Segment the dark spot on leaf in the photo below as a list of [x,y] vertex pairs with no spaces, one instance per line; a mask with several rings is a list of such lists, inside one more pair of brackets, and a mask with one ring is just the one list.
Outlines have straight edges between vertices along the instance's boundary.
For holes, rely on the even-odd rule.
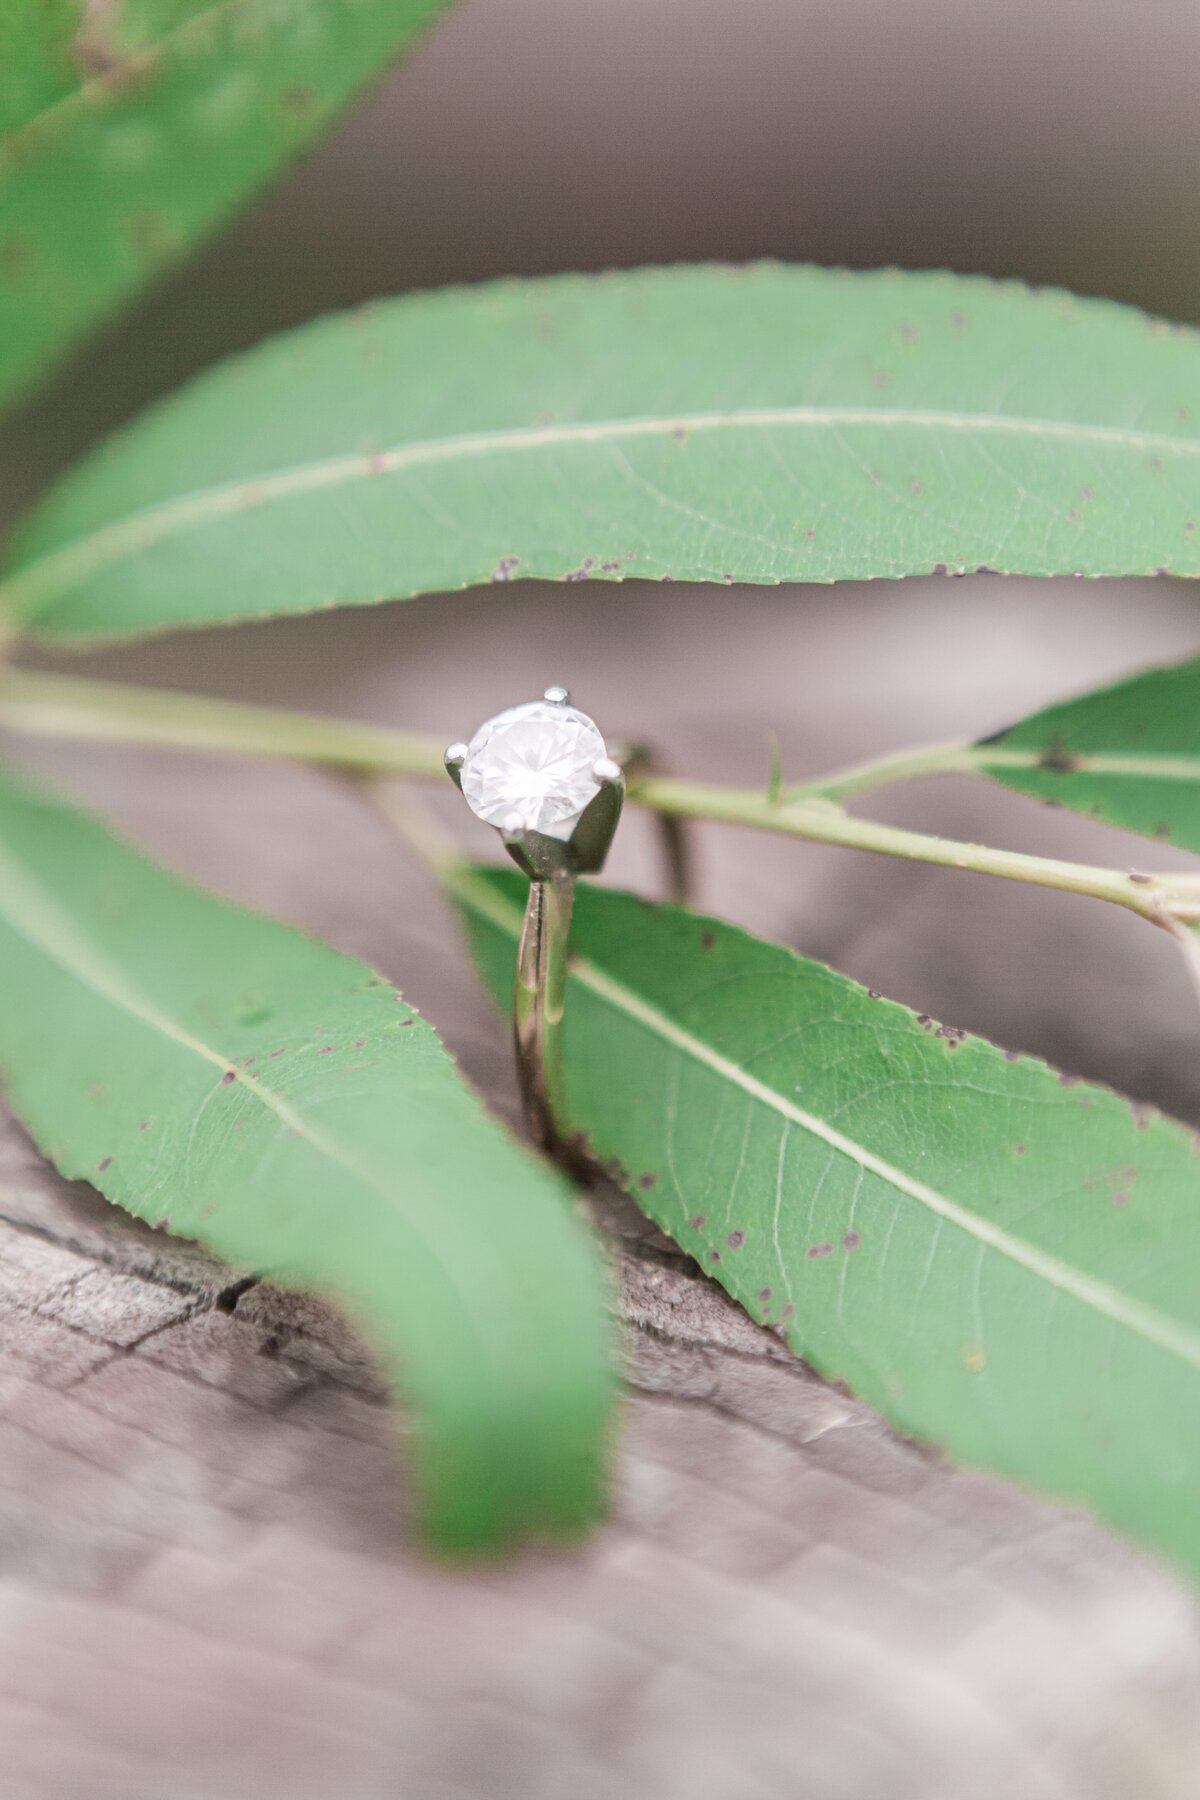
[[334,1045],[325,1045],[317,1050],[316,1054],[322,1055],[333,1053]]
[[602,564],[602,572],[610,573],[619,571],[621,564],[617,561],[607,561]]
[[761,1303],[766,1304],[772,1299],[773,1291],[769,1285],[759,1290],[757,1298]]
[[1169,839],[1171,836],[1171,827],[1169,823],[1163,822],[1159,822],[1154,829],[1154,835],[1161,839]]
[[931,574],[938,576],[945,576],[949,574],[949,566],[944,562],[938,562],[933,567]]
[[1070,1087],[1080,1084],[1081,1076],[1064,1072],[1059,1072],[1058,1079],[1061,1086]]
[[403,1020],[396,1022],[395,1028],[400,1029],[410,1027],[414,1025],[416,1021],[412,1016]]
[[143,1132],[147,1130],[151,1123],[151,1119],[143,1119],[138,1126],[138,1131]]
[[1048,772],[1068,773],[1078,769],[1078,758],[1067,751],[1064,740],[1059,736],[1055,736],[1049,742],[1038,758],[1038,768]]
[[97,1172],[102,1173],[106,1171],[112,1166],[114,1159],[112,1155],[107,1155],[98,1162],[97,1166]]
[[699,1214],[692,1217],[689,1222],[691,1227],[696,1230],[702,1230],[707,1222],[706,1215]]
[[222,1085],[227,1085],[233,1082],[236,1078],[236,1071],[228,1068],[221,1076],[220,1080]]
[[832,1243],[823,1242],[809,1246],[806,1252],[807,1258],[812,1259],[826,1257],[832,1253]]
[[852,1251],[860,1246],[862,1240],[859,1232],[855,1230],[851,1230],[846,1232],[842,1240],[844,1248],[848,1251]]
[[717,940],[716,933],[710,930],[705,930],[701,935],[699,942],[701,951],[707,951],[715,947]]
[[1156,474],[1160,474],[1164,472],[1165,465],[1162,457],[1156,454],[1149,459],[1149,465],[1152,471]]
[[1008,1062],[1014,1062],[1019,1060],[1020,1052],[1010,1049],[1004,1049],[1003,1054],[1004,1060]]
[[671,435],[675,443],[679,445],[684,445],[687,441],[687,431],[682,425],[677,425],[672,428]]
[[720,1251],[712,1250],[708,1254],[708,1260],[712,1263],[720,1263],[721,1259]]
[[994,566],[985,563],[976,566],[976,573],[982,575],[1000,575],[1001,571]]
[[790,1302],[784,1306],[780,1316],[780,1321],[783,1322],[794,1316],[795,1310],[794,1304]]
[[291,84],[282,91],[279,97],[280,108],[286,113],[296,117],[302,117],[311,112],[316,102],[316,95],[311,87],[301,84]]
[[286,1047],[279,1047],[268,1053],[268,1060],[277,1058],[285,1054]]
[[562,577],[565,582],[578,582],[586,580],[595,564],[593,558],[585,558],[577,568],[569,571]]
[[1073,522],[1078,522],[1082,516],[1078,508],[1072,507],[1067,509],[1066,514],[1067,519]]
[[739,1249],[744,1245],[746,1238],[746,1232],[742,1229],[735,1229],[729,1233],[726,1240],[728,1247],[735,1250]]
[[910,492],[915,496],[920,496],[923,492],[923,485],[921,481],[915,477],[910,480]]
[[933,1022],[929,1014],[922,1013],[917,1016],[917,1022],[922,1028],[927,1030],[931,1028]]
[[1094,497],[1094,490],[1089,486],[1083,486],[1080,491],[1080,497],[1086,501],[1091,501]]
[[644,1191],[648,1191],[653,1188],[657,1180],[657,1175],[652,1172],[642,1173],[638,1180],[638,1186]]
[[871,989],[867,990],[869,1000],[876,1000],[882,997],[880,990]]
[[1014,1153],[1017,1155],[1023,1155],[1026,1150],[1026,1146],[1024,1142],[1017,1142],[1014,1146]]
[[811,541],[815,539],[816,533],[815,527],[808,527],[805,532],[805,537],[807,541]]
[[353,1041],[353,1048],[361,1048],[366,1046],[368,1040],[362,1039]]
[[490,578],[493,583],[501,583],[511,581],[515,570],[520,562],[518,557],[511,555],[501,558],[493,570]]

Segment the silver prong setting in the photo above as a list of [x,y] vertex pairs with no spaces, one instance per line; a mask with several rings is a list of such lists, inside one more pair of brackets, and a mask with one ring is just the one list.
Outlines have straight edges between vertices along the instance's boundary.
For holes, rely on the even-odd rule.
[[555,684],[548,687],[544,690],[543,699],[551,705],[570,705],[570,695],[568,689],[564,686]]
[[461,789],[462,769],[468,753],[468,747],[465,742],[457,741],[448,746],[444,753],[444,764],[447,771],[456,785]]
[[601,758],[594,763],[592,772],[595,779],[603,786],[618,786],[623,785],[624,777],[621,765],[612,759],[608,758]]

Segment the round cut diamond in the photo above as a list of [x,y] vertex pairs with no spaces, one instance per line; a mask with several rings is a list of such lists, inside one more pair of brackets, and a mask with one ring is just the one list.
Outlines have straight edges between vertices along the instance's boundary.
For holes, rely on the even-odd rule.
[[471,739],[461,770],[461,790],[475,814],[488,823],[509,830],[526,829],[567,841],[580,817],[600,788],[593,766],[607,755],[603,739],[593,721],[571,705],[537,700],[513,707],[485,722]]

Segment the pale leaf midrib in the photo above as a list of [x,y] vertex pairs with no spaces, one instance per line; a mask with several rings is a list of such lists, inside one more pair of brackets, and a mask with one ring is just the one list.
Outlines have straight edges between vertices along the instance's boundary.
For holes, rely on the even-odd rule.
[[[20,139],[29,132],[35,140],[49,130],[57,129],[60,120],[78,112],[95,111],[106,104],[116,81],[129,74],[144,59],[160,59],[191,36],[207,32],[213,22],[225,15],[245,10],[244,0],[215,0],[214,4],[197,11],[168,30],[132,48],[114,53],[113,66],[85,80],[0,137],[0,155],[15,145],[17,150],[8,166],[19,173],[27,159],[20,149]],[[4,173],[4,163],[0,160],[0,174]]]
[[0,585],[0,597],[19,604],[50,602],[96,570],[187,530],[266,502],[441,463],[535,450],[688,433],[757,430],[874,427],[970,433],[997,433],[1107,446],[1143,453],[1200,455],[1200,439],[1112,426],[1013,415],[862,406],[787,406],[611,419],[513,428],[416,441],[378,452],[332,457],[197,489],[135,511],[20,567]]
[[1069,767],[1058,768],[1046,761],[1046,748],[1010,748],[975,746],[975,766],[984,771],[1011,768],[1031,768],[1066,777],[1075,774],[1158,779],[1183,782],[1200,782],[1200,756],[1139,754],[1116,752],[1066,751]]
[[[575,955],[571,962],[571,977],[606,1004],[624,1014],[714,1074],[734,1084],[753,1099],[817,1138],[976,1240],[1116,1324],[1200,1370],[1200,1334],[1021,1239],[973,1213],[948,1196],[904,1172],[798,1106],[705,1043],[583,956]],[[519,915],[481,881],[456,867],[444,875],[467,902],[514,938],[519,930]]]
[[223,1072],[230,1071],[280,1123],[304,1139],[318,1153],[353,1175],[392,1209],[398,1204],[398,1197],[335,1140],[326,1137],[289,1104],[215,1048],[186,1030],[139,990],[71,920],[50,890],[25,866],[0,847],[0,913],[15,932],[103,1000]]

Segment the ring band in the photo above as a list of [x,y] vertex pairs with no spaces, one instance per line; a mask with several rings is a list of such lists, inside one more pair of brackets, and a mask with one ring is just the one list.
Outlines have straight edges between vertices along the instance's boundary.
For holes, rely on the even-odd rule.
[[[607,857],[622,810],[627,774],[647,773],[653,759],[643,746],[627,752],[621,762],[612,759],[594,722],[572,705],[566,688],[548,687],[542,699],[511,707],[484,722],[469,743],[456,741],[445,752],[445,766],[474,813],[499,831],[507,851],[530,880],[514,982],[513,1031],[519,1087],[528,1128],[537,1146],[550,1151],[562,1145],[558,1122],[567,1116],[563,1100],[561,1038],[566,992],[570,926],[577,875],[599,872]],[[673,893],[682,899],[687,877],[686,844],[677,820],[664,820],[664,841]]]

